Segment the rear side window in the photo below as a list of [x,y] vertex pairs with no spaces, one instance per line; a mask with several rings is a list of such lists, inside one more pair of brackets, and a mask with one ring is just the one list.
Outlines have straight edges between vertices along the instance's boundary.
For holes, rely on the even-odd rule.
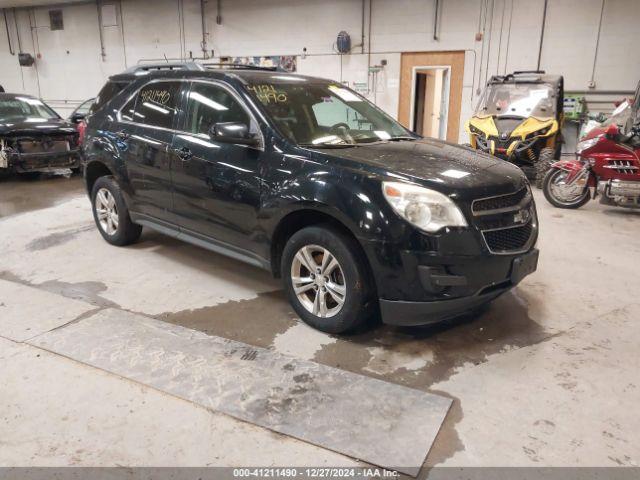
[[139,123],[156,127],[171,129],[179,101],[180,86],[180,82],[152,82],[139,90],[138,94],[129,101],[121,110],[121,115],[123,119]]
[[108,81],[103,87],[95,99],[95,101],[92,105],[90,111],[91,114],[95,113],[105,105],[109,101],[129,84],[131,82],[120,82]]

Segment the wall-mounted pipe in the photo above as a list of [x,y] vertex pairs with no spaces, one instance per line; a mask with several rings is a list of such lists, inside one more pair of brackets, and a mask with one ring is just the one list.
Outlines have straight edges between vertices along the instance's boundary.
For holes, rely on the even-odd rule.
[[123,55],[125,70],[128,66],[126,49],[125,36],[124,17],[122,9],[122,0],[119,0],[118,8],[120,21],[120,26],[122,42],[123,54]]
[[364,53],[365,31],[365,0],[362,0],[361,11],[361,53]]
[[208,34],[206,26],[205,7],[205,0],[200,0],[201,19],[202,35],[201,49],[203,53],[203,58],[208,58],[208,47],[207,40]]
[[440,4],[439,0],[435,0],[434,22],[433,37],[433,41],[438,41],[437,29],[438,25],[438,20],[439,8]]
[[508,62],[510,41],[511,31],[511,30],[513,15],[513,0],[511,0],[510,5],[510,13],[508,30],[506,47],[505,56],[505,61],[503,73],[504,74],[506,75]]
[[221,0],[217,0],[217,10],[216,23],[217,25],[221,25],[222,23],[222,17],[221,4]]
[[4,20],[6,29],[7,39],[8,43],[9,51],[11,55],[15,55],[15,52],[12,43],[9,29],[8,24],[6,9],[2,9],[3,11]]
[[16,32],[16,35],[18,43],[18,52],[22,54],[22,50],[21,39],[18,25],[16,9],[15,6],[12,10]]
[[590,83],[594,86],[595,78],[595,73],[599,47],[603,17],[605,5],[605,0],[602,0],[601,5],[601,9],[598,27],[597,37],[594,55],[592,70],[591,79]]
[[541,64],[541,59],[544,37],[545,27],[546,23],[548,0],[544,0],[543,14],[542,19],[541,30],[540,34],[539,49],[537,61],[537,65],[536,70],[540,70]]
[[104,40],[103,29],[102,5],[102,0],[96,0],[96,4],[98,20],[99,37],[101,53],[102,62],[106,61],[106,52]]

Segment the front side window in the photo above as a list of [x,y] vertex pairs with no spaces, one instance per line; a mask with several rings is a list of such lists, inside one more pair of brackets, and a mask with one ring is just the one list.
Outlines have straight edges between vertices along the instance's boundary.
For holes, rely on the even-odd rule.
[[250,117],[246,111],[230,93],[222,88],[211,84],[195,82],[193,83],[187,99],[188,104],[187,109],[186,131],[195,134],[208,135],[212,126],[217,123],[235,122],[251,125]]
[[13,98],[6,98],[0,99],[0,122],[7,123],[18,121],[29,122],[45,122],[48,120],[59,117],[52,109],[37,98],[17,96]]
[[179,103],[180,82],[153,82],[141,88],[137,94],[131,99],[125,105],[121,110],[121,117],[125,120],[161,128],[172,129],[173,122]]
[[296,144],[313,146],[326,145],[353,145],[402,138],[414,138],[405,128],[365,99],[339,84],[308,79],[301,77],[286,77],[278,75],[248,84],[247,89],[262,105],[280,132]]

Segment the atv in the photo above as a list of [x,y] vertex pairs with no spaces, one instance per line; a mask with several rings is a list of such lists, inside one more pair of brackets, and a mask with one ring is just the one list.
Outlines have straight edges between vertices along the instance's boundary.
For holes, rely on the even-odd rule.
[[544,71],[521,71],[503,76],[492,76],[479,101],[473,117],[465,123],[465,128],[470,136],[471,147],[482,150],[519,166],[541,188],[544,177],[551,164],[561,156],[561,131],[563,120],[563,76],[546,75]]

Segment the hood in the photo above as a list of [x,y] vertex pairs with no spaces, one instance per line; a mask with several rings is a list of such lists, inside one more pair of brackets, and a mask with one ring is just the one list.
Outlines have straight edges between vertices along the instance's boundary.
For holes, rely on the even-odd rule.
[[486,194],[491,195],[514,192],[526,183],[526,178],[519,168],[509,163],[482,152],[458,145],[432,139],[423,139],[412,141],[391,142],[330,150],[315,150],[332,156],[333,163],[346,162],[345,167],[360,170],[368,170],[381,176],[386,180],[398,179],[415,182],[449,195],[455,194],[461,197],[477,198]]
[[76,129],[74,125],[63,119],[51,119],[35,122],[24,119],[4,123],[0,123],[0,135],[5,136],[47,135],[58,134],[71,134],[76,133]]

